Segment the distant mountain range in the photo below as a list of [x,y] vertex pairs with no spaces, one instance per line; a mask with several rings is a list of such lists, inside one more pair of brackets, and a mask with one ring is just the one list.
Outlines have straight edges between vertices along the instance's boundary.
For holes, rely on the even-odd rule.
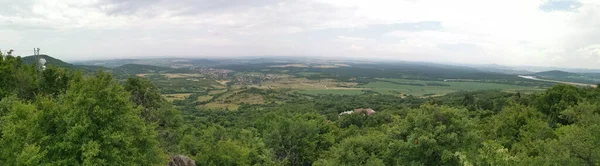
[[577,73],[569,72],[558,70],[551,70],[549,71],[539,72],[528,75],[534,76],[538,78],[551,80],[569,82],[588,84],[595,84],[593,85],[600,83],[600,73]]
[[592,69],[570,68],[563,68],[551,67],[529,66],[507,66],[495,64],[474,65],[466,64],[460,64],[462,65],[471,67],[484,71],[496,72],[508,74],[531,74],[540,72],[551,71],[561,71],[573,73],[600,73],[600,69]]
[[532,75],[534,75],[544,77],[577,77],[582,76],[579,74],[568,72],[557,70],[553,70],[549,71],[539,72]]
[[[241,64],[281,63],[282,60],[291,63],[318,63],[318,62],[305,59],[300,62],[288,59],[271,59],[267,58],[249,59],[190,59],[174,58],[152,59],[131,59],[103,60],[80,62],[75,64],[71,64],[47,55],[40,55],[38,56],[29,56],[22,58],[23,62],[27,64],[32,64],[37,63],[39,58],[43,58],[47,60],[47,65],[90,72],[94,72],[100,70],[111,72],[117,75],[129,75],[142,73],[189,72],[190,67],[214,67]],[[592,69],[572,69],[524,66],[506,66],[494,64],[482,65],[447,65],[430,63],[410,62],[405,62],[401,63],[379,63],[373,67],[384,65],[389,68],[396,68],[397,64],[405,71],[410,73],[414,67],[415,69],[430,68],[437,68],[431,72],[456,72],[478,74],[478,72],[507,74],[512,75],[524,75],[553,80],[592,84],[600,83],[600,70]],[[342,63],[347,63],[352,65],[365,66],[365,64],[350,62],[339,62]],[[415,72],[426,72],[422,70],[415,70]],[[437,73],[428,73],[432,75]]]
[[[46,66],[53,66],[75,70],[80,70],[84,72],[95,72],[101,70],[114,73],[120,75],[127,75],[143,73],[149,73],[171,71],[176,69],[173,68],[148,65],[136,64],[123,64],[119,66],[114,67],[110,67],[93,65],[82,64],[76,65],[65,62],[47,55],[41,55],[37,56],[31,56],[23,57],[22,60],[25,64],[34,64],[38,63],[39,59],[42,58],[46,60]],[[133,62],[138,60],[125,60],[122,62]]]

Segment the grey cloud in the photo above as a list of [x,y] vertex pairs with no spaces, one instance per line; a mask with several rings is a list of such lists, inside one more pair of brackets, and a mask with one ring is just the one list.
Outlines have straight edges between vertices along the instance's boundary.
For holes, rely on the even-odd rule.
[[31,0],[16,0],[18,1],[10,0],[0,0],[0,16],[26,16],[31,14],[27,12],[24,11],[31,11],[32,6],[34,2]]
[[175,1],[169,0],[130,0],[126,1],[120,0],[103,0],[98,5],[110,7],[107,14],[120,15],[128,15],[138,13],[146,13],[158,9],[154,7],[158,7],[169,10],[181,15],[192,15],[205,12],[225,10],[234,8],[247,7],[258,7],[268,5],[277,4],[281,2],[291,2],[291,0],[179,0]]
[[581,7],[582,5],[582,3],[578,1],[574,0],[550,0],[540,6],[539,8],[544,11],[548,12],[557,11],[573,11]]
[[317,38],[335,38],[339,36],[348,36],[364,38],[373,39],[382,39],[386,36],[383,35],[390,32],[399,31],[415,32],[424,31],[439,31],[444,29],[440,22],[430,21],[424,21],[422,22],[396,23],[397,24],[382,24],[370,25],[365,27],[359,28],[338,28],[320,29],[307,32],[300,34],[299,35],[310,40]]

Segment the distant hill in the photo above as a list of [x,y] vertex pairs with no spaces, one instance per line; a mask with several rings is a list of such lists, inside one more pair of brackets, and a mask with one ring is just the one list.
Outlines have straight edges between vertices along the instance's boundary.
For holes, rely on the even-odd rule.
[[[70,64],[58,59],[52,57],[47,55],[39,55],[40,57],[45,59],[46,60],[46,64],[47,66],[52,65],[58,67],[70,69],[79,69],[74,65]],[[23,57],[22,59],[24,64],[33,64],[37,63],[39,58],[38,56],[33,56],[33,55],[31,56]]]
[[107,71],[107,72],[112,70],[111,68],[107,68],[102,66],[84,65],[74,65],[79,69],[81,69],[86,72],[95,72],[100,70]]
[[482,64],[480,65],[464,65],[466,66],[475,68],[479,70],[488,72],[499,73],[515,75],[515,74],[520,75],[530,74],[535,73],[530,71],[524,70],[519,70],[508,66],[504,66],[496,64]]
[[129,64],[136,64],[158,66],[164,67],[179,68],[185,68],[193,66],[200,67],[210,67],[224,63],[237,63],[241,61],[235,60],[228,61],[226,60],[202,59],[197,59],[175,58],[148,58],[146,59],[122,59],[102,60],[98,60],[84,61],[74,62],[74,64],[79,65],[89,65],[102,66],[112,68],[118,67]]
[[551,70],[549,71],[540,72],[533,74],[531,75],[533,75],[540,78],[558,81],[570,82],[588,84],[596,84],[600,83],[600,74],[596,73],[575,73],[558,70]]
[[547,71],[535,73],[534,75],[538,76],[549,77],[569,77],[580,76],[579,74],[573,73],[557,70],[550,70],[552,71]]
[[113,68],[113,73],[118,74],[133,74],[148,73],[152,73],[167,72],[175,69],[172,68],[148,65],[134,64],[126,64],[115,68]]
[[[80,70],[84,72],[85,73],[92,73],[102,69],[102,70],[106,71],[110,71],[111,69],[99,66],[87,65],[74,65],[55,58],[48,55],[39,55],[40,57],[45,59],[46,61],[46,66],[52,66],[69,69],[74,70]],[[39,58],[38,56],[32,56],[34,55],[30,56],[24,57],[22,59],[25,64],[33,64],[37,63]]]
[[98,60],[86,61],[74,62],[75,65],[100,66],[106,67],[109,68],[114,68],[122,66],[128,64],[135,64],[136,61],[140,61],[136,59],[117,59],[115,60]]

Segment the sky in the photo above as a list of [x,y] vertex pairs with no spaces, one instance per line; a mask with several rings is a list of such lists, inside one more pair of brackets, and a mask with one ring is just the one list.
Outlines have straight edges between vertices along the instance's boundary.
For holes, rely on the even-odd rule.
[[600,0],[176,0],[0,0],[0,50],[14,49],[16,55],[31,55],[34,47],[39,47],[42,53],[68,61],[149,57],[191,57],[195,58],[253,56],[304,56],[328,58],[359,58],[363,59],[420,61],[446,63],[521,65],[588,68],[600,68]]

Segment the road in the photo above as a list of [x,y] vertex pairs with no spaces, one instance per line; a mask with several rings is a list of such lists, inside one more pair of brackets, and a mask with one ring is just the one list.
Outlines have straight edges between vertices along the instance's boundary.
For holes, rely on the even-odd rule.
[[566,84],[579,86],[583,86],[594,87],[594,88],[598,86],[597,85],[589,84],[580,83],[570,82],[559,81],[543,79],[540,79],[533,76],[527,76],[519,75],[519,77],[527,79],[535,80],[540,81],[550,82]]

